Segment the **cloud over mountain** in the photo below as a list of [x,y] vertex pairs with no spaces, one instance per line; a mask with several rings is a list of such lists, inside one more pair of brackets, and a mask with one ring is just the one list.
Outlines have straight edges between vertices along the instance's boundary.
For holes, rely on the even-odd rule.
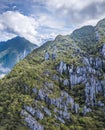
[[11,34],[11,36],[18,35],[22,37],[24,37],[34,43],[37,43],[38,42],[36,38],[37,33],[38,23],[34,18],[28,16],[24,16],[24,15],[16,11],[15,12],[13,11],[8,11],[0,15],[0,32],[2,32],[1,35],[2,33],[2,37],[5,33],[7,37],[8,34]]

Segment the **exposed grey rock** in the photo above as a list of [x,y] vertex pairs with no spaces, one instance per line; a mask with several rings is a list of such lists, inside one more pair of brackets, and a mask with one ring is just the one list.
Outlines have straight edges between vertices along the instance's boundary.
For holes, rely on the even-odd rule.
[[86,107],[87,106],[84,106],[83,111],[83,113],[84,117],[87,113],[93,111],[91,109]]
[[91,67],[89,66],[93,67],[92,66],[95,67],[95,68],[99,66],[101,67],[102,65],[102,60],[98,57],[95,58],[91,57],[86,58],[88,57],[84,57],[83,63],[88,67]]
[[87,72],[92,73],[92,67],[88,66],[86,67],[87,71]]
[[104,42],[102,49],[102,54],[104,58],[105,56],[105,44]]
[[105,64],[105,59],[103,59],[102,61],[102,65],[104,68]]
[[62,118],[63,112],[64,111],[60,110],[58,112],[61,118]]
[[88,107],[84,106],[83,111],[83,115],[85,116],[87,112],[87,108]]
[[53,100],[48,97],[48,95],[45,96],[45,101],[48,105],[52,105],[53,104]]
[[102,82],[98,81],[96,83],[96,93],[102,92],[102,88],[101,83]]
[[97,57],[95,60],[95,68],[99,69],[102,68],[102,60],[101,59]]
[[65,124],[65,122],[62,118],[58,117],[57,118],[61,123]]
[[41,110],[39,110],[35,108],[33,108],[29,106],[26,106],[24,107],[26,111],[30,113],[33,117],[34,116],[39,119],[42,120],[44,116],[40,111]]
[[54,108],[54,112],[56,113],[57,112],[57,108]]
[[103,103],[100,101],[98,101],[97,105],[100,107],[104,107],[104,103]]
[[56,98],[58,99],[55,99],[54,105],[57,107],[59,107],[61,102],[62,102],[61,98]]
[[35,114],[35,109],[31,108],[33,107],[28,106],[24,106],[25,110],[28,111],[33,117]]
[[70,75],[71,74],[73,73],[73,69],[71,67],[69,70]]
[[53,80],[58,81],[59,79],[59,78],[57,75],[53,75]]
[[77,67],[76,71],[78,75],[79,74],[82,75],[83,74],[82,71],[82,67]]
[[85,65],[90,65],[88,58],[84,57],[83,62]]
[[38,119],[42,120],[44,117],[43,113],[41,111],[37,109],[35,111],[35,117]]
[[63,86],[68,86],[69,84],[69,83],[68,79],[65,79],[63,83],[65,85]]
[[91,66],[93,65],[93,61],[94,61],[93,57],[89,57],[89,62]]
[[59,110],[61,111],[58,111],[59,114],[61,118],[68,120],[70,119],[70,113],[65,111]]
[[95,69],[90,66],[87,66],[86,68],[86,72],[93,74],[97,74],[96,73]]
[[76,114],[78,113],[79,109],[79,104],[75,103],[74,106],[74,110]]
[[47,94],[45,97],[45,102],[50,105],[50,99]]
[[67,92],[63,91],[61,91],[61,97],[68,97],[69,96]]
[[64,62],[63,69],[65,72],[67,69],[67,67],[65,63]]
[[59,81],[60,82],[64,81],[63,80],[60,76]]
[[40,89],[38,92],[38,94],[37,98],[41,100],[44,100],[45,96],[45,94],[43,90],[44,89]]
[[33,88],[32,91],[33,93],[37,94],[38,91],[37,88]]
[[88,82],[87,82],[85,86],[85,96],[86,100],[85,98],[85,103],[88,104],[89,100],[89,98],[90,86]]
[[56,53],[55,55],[53,52],[52,57],[53,60],[56,59],[57,55],[56,57]]
[[71,107],[71,110],[73,110],[74,104],[74,99],[70,96],[68,96],[66,100],[66,103],[67,107],[70,103]]
[[84,68],[86,67],[79,67],[79,65],[76,69],[76,73],[79,75],[83,75],[85,73]]
[[65,104],[64,109],[64,111],[67,112],[68,110],[68,108]]
[[46,86],[49,88],[53,89],[53,83],[45,81],[47,82],[44,83],[45,85]]
[[50,58],[50,54],[47,52],[46,51],[44,59],[47,60],[51,59]]
[[105,86],[105,80],[102,80],[101,83],[102,86]]
[[27,111],[22,110],[21,115],[25,117],[24,120],[30,128],[30,129],[35,130],[44,130],[44,126],[40,125],[36,120],[36,119],[31,116],[31,115],[26,112]]
[[84,81],[85,80],[83,76],[77,76],[77,74],[71,74],[70,77],[71,88],[75,85],[76,85]]
[[87,82],[85,85],[85,96],[86,100],[85,101],[87,105],[90,105],[94,106],[94,104],[96,101],[96,94],[98,91],[98,89],[96,85],[97,85],[97,83],[94,76],[93,75],[89,78],[90,82]]
[[63,61],[61,61],[59,67],[59,73],[62,74],[63,72],[63,63],[64,65]]
[[64,119],[65,119],[69,120],[70,118],[70,113],[63,111],[62,115]]
[[49,116],[51,116],[51,113],[49,109],[44,107],[44,109],[43,109],[45,113]]
[[61,74],[65,71],[67,70],[66,62],[65,64],[62,60],[59,65],[58,72]]
[[52,59],[56,59],[57,57],[57,47],[55,45],[53,48]]
[[103,80],[101,81],[102,89],[102,90],[104,94],[104,98],[105,96],[105,80]]
[[97,42],[101,39],[100,38],[98,31],[96,31],[95,34],[95,38]]

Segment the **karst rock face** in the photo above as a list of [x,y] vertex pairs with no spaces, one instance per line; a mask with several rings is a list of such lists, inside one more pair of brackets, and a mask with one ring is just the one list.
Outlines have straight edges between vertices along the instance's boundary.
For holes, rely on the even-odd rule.
[[[3,106],[7,112],[7,113],[13,110],[17,113],[17,106],[20,108],[18,114],[17,118],[21,118],[23,123],[28,127],[33,130],[48,130],[52,129],[57,130],[70,130],[74,129],[74,125],[76,129],[91,129],[93,128],[97,130],[105,128],[105,117],[104,113],[105,109],[105,43],[104,32],[105,28],[104,26],[105,20],[101,20],[95,27],[91,26],[86,26],[76,30],[70,35],[64,36],[60,35],[56,37],[54,41],[50,41],[35,50],[22,61],[18,64],[15,67],[11,72],[5,79],[1,81],[0,86],[5,95],[9,90],[9,100],[6,104],[10,103],[8,109]],[[1,97],[1,104],[5,103]],[[2,116],[2,121],[5,120]],[[17,120],[13,117],[14,121]],[[0,107],[0,110],[4,111]],[[4,116],[8,116],[8,114]]]
[[[47,93],[44,87],[38,90],[35,86],[32,91],[36,95],[35,102],[36,102],[34,107],[30,107],[28,106],[23,110],[28,112],[27,116],[25,120],[30,128],[33,130],[36,128],[39,130],[43,130],[44,126],[40,124],[35,120],[34,121],[33,116],[35,119],[42,120],[46,117],[46,115],[49,117],[53,116],[61,123],[65,124],[67,120],[68,121],[72,121],[71,114],[75,113],[76,114],[80,114],[80,109],[82,109],[82,115],[86,118],[87,114],[92,112],[92,108],[90,107],[97,107],[103,109],[104,109],[105,103],[97,98],[98,97],[96,96],[101,94],[104,98],[105,94],[105,80],[104,76],[105,76],[103,68],[104,64],[105,66],[104,59],[104,50],[105,44],[103,44],[101,48],[101,52],[96,52],[102,55],[100,56],[89,56],[82,54],[84,53],[78,54],[80,53],[77,54],[82,56],[81,61],[81,65],[72,64],[66,63],[66,62],[62,60],[58,62],[57,66],[55,68],[56,74],[52,75],[52,82],[45,81],[44,85],[47,87]],[[84,98],[81,100],[84,100],[84,104],[75,101],[75,97],[73,97],[72,92],[70,95],[70,91],[72,91],[78,86],[80,86],[83,85],[83,94],[82,92]],[[63,89],[59,90],[60,95],[56,98],[53,97],[53,98],[49,96],[51,92],[53,95],[53,90],[55,85],[54,80],[58,85],[59,83],[59,87],[63,86]],[[45,61],[47,62],[51,61],[52,62],[56,61],[58,59],[50,59],[50,56],[47,51],[45,54]],[[47,106],[48,107],[41,106],[39,111],[37,108],[37,102],[44,102]],[[50,70],[46,70],[45,74],[45,78],[51,75]],[[30,120],[33,120],[33,124],[32,126],[32,121]],[[56,51],[56,55],[58,55],[57,53]],[[78,92],[79,91],[75,92],[78,93]],[[53,106],[53,108],[50,107]]]

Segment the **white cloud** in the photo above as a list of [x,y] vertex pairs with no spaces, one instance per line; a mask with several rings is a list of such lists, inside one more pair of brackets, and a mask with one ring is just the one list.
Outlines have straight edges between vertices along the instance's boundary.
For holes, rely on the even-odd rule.
[[0,33],[4,33],[1,35],[5,35],[6,33],[6,37],[13,37],[13,35],[18,35],[27,39],[36,44],[38,44],[37,37],[36,39],[37,35],[37,30],[38,26],[39,26],[37,21],[33,18],[31,17],[25,16],[22,14],[18,12],[10,11],[8,11],[0,15]]
[[32,42],[36,44],[40,44],[43,40],[44,39],[54,38],[56,35],[61,34],[69,34],[75,29],[84,25],[89,25],[87,24],[95,25],[99,20],[104,18],[105,16],[104,10],[105,8],[105,0],[56,0],[26,0],[26,3],[22,7],[23,1],[19,0],[13,0],[15,1],[11,1],[11,5],[13,5],[12,9],[18,10],[22,12],[22,15],[20,12],[14,11],[9,11],[4,13],[0,15],[0,40],[6,40],[13,37],[17,35],[24,37]]
[[6,74],[0,74],[0,79],[2,79],[5,75]]
[[55,19],[60,19],[65,26],[69,24],[70,25],[75,26],[73,27],[78,27],[80,25],[85,25],[89,23],[92,25],[93,23],[93,25],[101,19],[99,18],[104,18],[105,16],[104,12],[105,6],[105,1],[103,0],[71,0],[73,1],[69,0],[51,0],[53,1],[47,0],[43,0],[41,1],[45,2],[47,7],[46,8],[53,14],[55,14]]
[[3,64],[0,64],[0,79],[4,77],[5,75],[11,71],[11,69],[7,68],[5,68],[1,65]]
[[11,72],[9,71],[12,69],[6,68],[5,68],[1,65],[3,64],[0,64],[0,72],[5,73]]
[[[63,28],[63,27],[62,23],[60,23],[57,21],[56,21],[48,15],[42,16],[44,15],[40,15],[40,16],[37,20],[37,22],[34,17],[29,16],[25,16],[19,12],[15,11],[8,11],[0,15],[0,41],[5,41],[14,37],[18,35],[25,38],[33,43],[38,44],[36,45],[40,45],[43,41],[43,39],[55,38],[54,37],[61,32],[58,31],[56,34],[56,32],[52,32],[51,28],[55,28],[55,30]],[[43,31],[43,27],[49,27],[51,32],[50,33],[48,32],[45,33],[46,29],[44,30]],[[41,29],[39,32],[39,27],[41,27]]]
[[10,68],[6,68],[1,65],[3,64],[0,64],[0,79],[4,77],[5,75],[11,71],[11,69]]
[[54,8],[58,9],[63,7],[68,8],[77,9],[75,10],[80,10],[93,3],[99,2],[97,3],[104,2],[104,0],[102,0],[98,1],[100,0],[71,0],[73,1],[69,0],[64,1],[66,0],[51,0],[53,1],[48,0],[44,0],[44,3],[45,1],[47,5]]
[[38,21],[41,27],[42,26],[53,28],[59,29],[63,27],[64,25],[64,23],[63,22],[58,20],[59,19],[56,19],[50,15],[46,14],[47,15],[40,14],[39,17]]
[[18,35],[11,33],[9,33],[5,31],[0,30],[0,41],[7,41],[9,39],[16,37]]
[[102,16],[98,17],[100,18],[92,19],[88,20],[83,22],[84,23],[78,24],[78,27],[89,25],[91,25],[96,26],[97,22],[100,22],[98,21],[104,18],[103,14]]

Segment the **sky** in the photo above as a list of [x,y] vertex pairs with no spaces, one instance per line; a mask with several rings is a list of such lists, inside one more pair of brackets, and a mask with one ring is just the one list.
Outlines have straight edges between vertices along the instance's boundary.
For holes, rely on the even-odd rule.
[[23,37],[35,44],[40,45],[47,40],[52,39],[54,39],[58,34],[65,35],[69,34],[75,29],[85,25],[91,25],[95,26],[98,21],[104,18],[105,18],[105,0],[0,0],[0,41],[5,41],[14,37],[19,36]]

